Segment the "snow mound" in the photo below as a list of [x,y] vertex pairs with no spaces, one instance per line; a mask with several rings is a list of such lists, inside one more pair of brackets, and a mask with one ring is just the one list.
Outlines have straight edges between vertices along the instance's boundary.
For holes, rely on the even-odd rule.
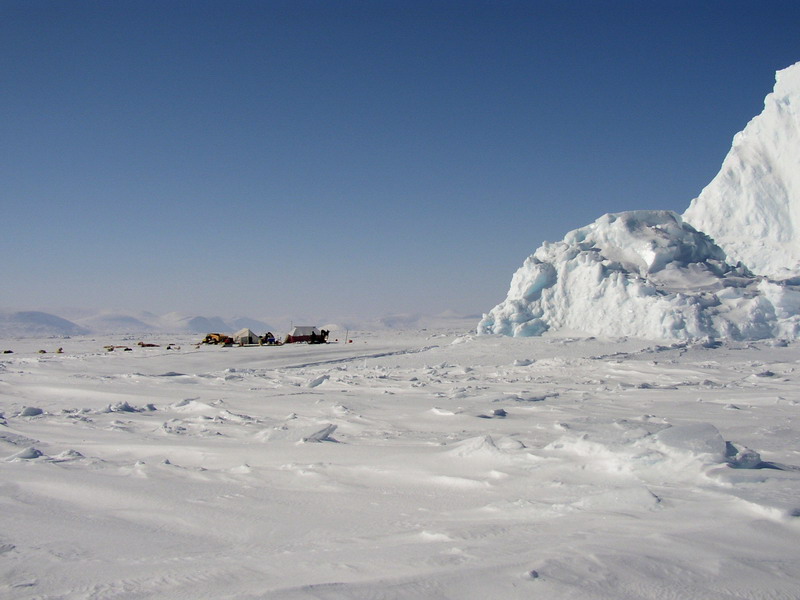
[[169,406],[170,409],[176,412],[193,413],[216,413],[217,409],[207,403],[201,402],[195,399],[185,399]]
[[38,449],[34,447],[28,447],[5,459],[9,461],[28,460],[34,460],[45,455]]
[[762,113],[751,120],[743,131],[735,135],[731,148],[716,176],[691,203],[684,215],[685,220],[714,238],[725,251],[730,261],[741,261],[756,273],[783,278],[800,274],[800,61],[792,66],[777,72],[774,91],[766,96]]
[[506,436],[481,435],[463,440],[447,447],[445,455],[459,459],[465,459],[477,461],[485,460],[509,462],[514,460],[516,452],[525,448],[524,444],[513,438]]
[[138,408],[125,401],[121,401],[114,404],[109,404],[101,413],[115,413],[119,412],[126,413],[136,413],[148,411],[154,411],[155,409],[154,405],[149,404],[144,408]]
[[322,375],[315,378],[311,380],[306,383],[306,387],[313,388],[317,387],[329,380],[329,375],[325,374],[327,375]]
[[655,434],[654,438],[663,446],[699,456],[706,455],[710,457],[716,462],[724,462],[726,455],[727,445],[716,427],[708,423],[701,422],[678,426],[671,426]]
[[572,330],[600,336],[626,336],[654,339],[690,339],[716,337],[736,339],[795,338],[800,330],[800,287],[772,281],[752,274],[741,264],[734,266],[725,261],[725,252],[706,235],[683,221],[679,215],[670,211],[633,211],[605,215],[589,225],[568,233],[562,242],[543,244],[513,276],[507,298],[482,318],[478,326],[478,334],[500,334],[518,337],[537,336],[549,330]]

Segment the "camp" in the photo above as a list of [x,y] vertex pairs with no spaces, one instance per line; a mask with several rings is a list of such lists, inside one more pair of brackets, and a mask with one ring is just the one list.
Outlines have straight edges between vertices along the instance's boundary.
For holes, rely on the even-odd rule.
[[235,333],[232,337],[235,344],[243,345],[258,344],[260,340],[258,335],[254,333],[248,328],[243,328]]
[[323,339],[321,331],[317,327],[309,326],[295,326],[290,333],[286,336],[285,343],[293,343],[319,341]]

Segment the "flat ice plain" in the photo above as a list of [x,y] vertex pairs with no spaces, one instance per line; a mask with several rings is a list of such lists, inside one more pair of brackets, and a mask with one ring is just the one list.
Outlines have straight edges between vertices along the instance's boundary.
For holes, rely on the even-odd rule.
[[[198,337],[95,337],[0,340],[0,378],[0,597],[12,599],[391,599],[543,598],[548,599],[800,599],[800,342],[672,343],[546,335],[538,338],[479,336],[454,330],[353,333],[353,343],[339,343],[274,347],[195,347]],[[103,351],[105,344],[129,345],[133,351]],[[139,348],[138,341],[162,344],[156,348]]]

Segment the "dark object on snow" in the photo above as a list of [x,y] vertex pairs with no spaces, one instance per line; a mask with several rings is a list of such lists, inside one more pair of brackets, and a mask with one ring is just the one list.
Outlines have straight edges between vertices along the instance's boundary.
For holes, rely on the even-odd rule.
[[508,416],[508,413],[504,409],[501,408],[493,410],[489,415],[484,414],[476,415],[480,418],[484,418],[486,419],[493,418],[504,418]]
[[229,346],[233,344],[233,340],[231,337],[224,334],[216,333],[209,333],[204,338],[201,343],[206,344],[219,344]]
[[45,413],[41,408],[35,407],[25,407],[19,414],[18,416],[23,417],[30,417],[39,416]]
[[303,342],[316,344],[317,343],[326,343],[329,332],[325,330],[321,331],[318,328],[310,326],[295,326],[285,339],[285,343],[299,343]]

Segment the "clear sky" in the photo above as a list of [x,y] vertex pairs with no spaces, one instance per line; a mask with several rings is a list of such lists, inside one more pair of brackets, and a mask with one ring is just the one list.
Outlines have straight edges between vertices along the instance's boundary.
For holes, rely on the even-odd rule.
[[683,210],[717,172],[735,134],[762,109],[776,71],[800,60],[800,2],[790,1],[416,1],[82,1],[0,0],[0,307],[33,308],[71,306],[235,316],[329,319],[397,313],[486,312],[505,297],[512,272],[544,241],[556,241],[607,212],[640,209]]

